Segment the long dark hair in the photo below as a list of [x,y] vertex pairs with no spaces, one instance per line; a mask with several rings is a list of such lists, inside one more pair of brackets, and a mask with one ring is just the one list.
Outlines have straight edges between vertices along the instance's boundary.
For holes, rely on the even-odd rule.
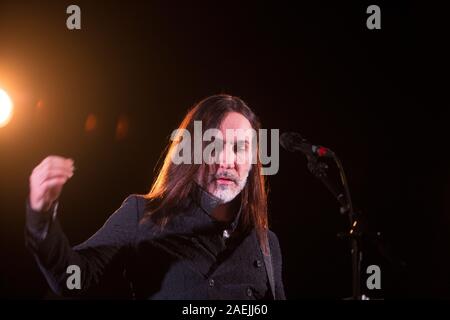
[[[194,160],[189,164],[173,164],[172,157],[180,140],[175,139],[169,145],[163,162],[149,192],[143,196],[149,200],[144,219],[159,215],[158,224],[164,227],[170,219],[171,215],[176,214],[178,206],[192,194],[196,187],[195,177],[205,164],[194,164]],[[267,233],[268,229],[267,194],[265,178],[261,173],[262,165],[259,156],[259,140],[257,140],[257,161],[251,167],[246,185],[241,192],[241,209],[240,224],[245,229],[255,228],[261,246],[264,252],[267,253]],[[178,129],[185,129],[192,134],[194,129],[194,121],[202,121],[202,129],[218,128],[227,113],[234,112],[242,114],[250,123],[253,129],[258,133],[261,126],[257,116],[239,97],[223,94],[208,97],[198,103],[189,111],[180,124]]]

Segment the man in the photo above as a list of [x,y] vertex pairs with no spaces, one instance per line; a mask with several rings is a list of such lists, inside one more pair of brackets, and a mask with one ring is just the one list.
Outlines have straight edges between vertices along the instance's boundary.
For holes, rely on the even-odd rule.
[[[58,222],[57,216],[58,198],[64,185],[73,174],[73,160],[54,156],[46,158],[33,171],[30,177],[30,193],[27,202],[26,241],[52,289],[58,294],[72,296],[88,295],[103,283],[107,274],[112,274],[115,282],[124,277],[129,287],[120,287],[137,299],[285,299],[282,278],[281,252],[277,238],[268,228],[266,189],[259,156],[256,136],[247,134],[260,129],[260,124],[252,110],[239,98],[227,95],[216,95],[205,99],[188,112],[173,138],[160,171],[148,195],[129,195],[119,208],[93,236],[83,243],[71,248]],[[203,140],[201,154],[207,154],[199,164],[196,160],[198,154],[186,154],[198,141],[189,141],[184,133],[193,133],[199,120],[205,132],[209,129],[218,131],[215,141],[219,147],[208,154]],[[71,288],[68,270],[69,265],[80,270],[80,282],[77,288]],[[175,161],[180,153],[186,162]]]

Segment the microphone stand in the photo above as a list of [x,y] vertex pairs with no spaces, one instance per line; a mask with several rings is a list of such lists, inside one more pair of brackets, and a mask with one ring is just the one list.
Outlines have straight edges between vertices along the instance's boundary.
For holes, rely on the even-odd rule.
[[328,167],[326,163],[318,161],[318,157],[307,156],[308,162],[308,168],[312,174],[322,181],[327,188],[334,196],[341,206],[340,210],[341,214],[347,214],[350,225],[350,229],[348,233],[339,234],[340,237],[345,237],[350,239],[351,245],[352,267],[352,300],[361,300],[364,298],[361,294],[361,263],[363,254],[362,252],[361,245],[362,233],[359,227],[360,225],[359,215],[354,210],[349,188],[345,173],[341,162],[335,154],[330,151],[333,159],[338,167],[342,184],[344,188],[344,194],[338,190],[338,189],[335,185],[331,183],[327,176],[326,170]]

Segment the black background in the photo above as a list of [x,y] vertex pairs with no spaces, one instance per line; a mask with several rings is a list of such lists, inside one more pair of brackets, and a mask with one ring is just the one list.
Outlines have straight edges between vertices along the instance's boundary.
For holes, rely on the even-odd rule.
[[[368,218],[371,231],[381,231],[389,260],[371,246],[367,247],[365,264],[378,264],[382,272],[382,291],[365,293],[375,298],[450,297],[449,220],[450,175],[446,147],[448,103],[437,98],[448,81],[437,82],[443,72],[441,44],[446,40],[439,32],[437,14],[442,8],[417,2],[317,1],[313,4],[259,1],[189,1],[184,2],[152,1],[75,1],[81,8],[82,30],[71,31],[66,28],[66,9],[72,2],[0,1],[0,86],[8,91],[15,101],[15,113],[11,123],[0,131],[0,296],[6,298],[51,298],[47,284],[24,245],[23,234],[25,201],[28,191],[28,178],[34,166],[51,153],[75,159],[76,172],[61,194],[59,216],[70,243],[77,244],[93,234],[130,193],[147,193],[154,176],[155,167],[173,129],[177,127],[188,108],[206,96],[218,93],[227,93],[241,97],[260,116],[264,128],[300,132],[312,142],[330,147],[339,155],[347,172],[354,202]],[[349,247],[345,241],[337,239],[336,234],[349,228],[331,194],[308,172],[304,157],[280,150],[280,171],[270,178],[270,225],[280,238],[284,259],[284,282],[288,298],[344,298],[351,295],[351,271]],[[366,7],[377,3],[381,8],[382,30],[368,30]],[[115,132],[118,118],[128,118],[129,129],[125,138],[118,139]],[[88,114],[97,116],[97,127],[89,133],[83,129]]]

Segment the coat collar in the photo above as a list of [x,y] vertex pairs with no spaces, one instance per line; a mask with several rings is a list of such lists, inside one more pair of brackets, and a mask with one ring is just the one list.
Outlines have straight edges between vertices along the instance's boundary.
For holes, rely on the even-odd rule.
[[[197,184],[198,193],[197,202],[200,208],[214,221],[220,224],[212,215],[213,212],[216,207],[221,204],[221,200],[216,197],[208,192]],[[242,208],[241,207],[233,220],[230,224],[226,223],[227,226],[225,228],[232,232],[236,229],[241,215]]]

